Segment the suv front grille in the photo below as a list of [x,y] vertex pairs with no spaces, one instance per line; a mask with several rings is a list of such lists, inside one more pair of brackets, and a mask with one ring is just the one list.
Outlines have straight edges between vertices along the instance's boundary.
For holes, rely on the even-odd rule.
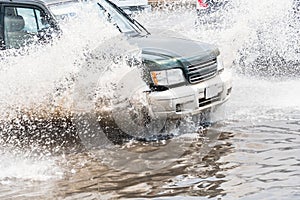
[[215,57],[214,59],[206,61],[202,63],[190,65],[187,67],[188,71],[189,82],[193,84],[196,83],[197,83],[210,78],[216,75],[217,71],[217,60]]

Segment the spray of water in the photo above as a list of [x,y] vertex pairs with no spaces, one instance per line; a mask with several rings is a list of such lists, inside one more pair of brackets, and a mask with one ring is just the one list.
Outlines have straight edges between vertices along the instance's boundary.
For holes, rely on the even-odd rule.
[[[100,44],[107,38],[116,33],[115,29],[102,23],[97,16],[90,14],[89,19],[95,19],[96,26],[90,26],[87,22],[80,19],[66,29],[64,29],[64,34],[51,45],[41,46],[35,46],[28,49],[26,55],[14,56],[14,54],[18,54],[20,50],[11,50],[11,56],[7,56],[1,59],[1,92],[1,111],[4,112],[8,108],[23,107],[27,108],[43,106],[43,105],[47,106],[52,103],[58,84],[68,84],[63,81],[68,80],[81,68],[80,64],[84,61],[86,52]],[[7,55],[9,53],[3,52]]]
[[[295,12],[297,6],[296,1],[288,0],[283,3],[277,0],[258,1],[235,0],[229,2],[224,9],[218,9],[209,14],[197,16],[196,8],[192,6],[184,7],[172,7],[172,9],[166,9],[154,11],[148,15],[142,15],[138,18],[151,28],[160,27],[178,33],[182,34],[192,39],[204,41],[218,45],[221,50],[227,66],[232,66],[234,60],[236,71],[240,74],[244,74],[253,76],[260,75],[271,77],[274,76],[296,76],[299,71],[298,65],[299,61],[299,21],[297,17],[300,13]],[[147,20],[150,17],[153,21]]]
[[[1,135],[0,142],[3,147],[0,151],[1,157],[5,162],[0,167],[2,172],[0,178],[13,178],[46,179],[56,174],[49,173],[54,164],[53,158],[49,157],[52,153],[60,152],[60,148],[63,148],[65,144],[74,145],[74,138],[70,140],[69,135],[73,131],[69,121],[63,118],[68,114],[73,105],[72,86],[74,82],[74,78],[78,77],[78,73],[86,62],[87,55],[94,49],[106,40],[119,34],[115,27],[98,18],[98,14],[95,10],[94,12],[83,12],[73,23],[62,25],[63,33],[61,37],[56,39],[50,44],[43,46],[34,46],[16,50],[6,50],[1,53],[0,66],[0,85],[1,89],[0,98],[0,129]],[[54,142],[57,138],[61,138],[58,142]],[[28,168],[34,169],[28,172]],[[58,118],[62,115],[62,119]],[[11,152],[12,155],[6,152]]]

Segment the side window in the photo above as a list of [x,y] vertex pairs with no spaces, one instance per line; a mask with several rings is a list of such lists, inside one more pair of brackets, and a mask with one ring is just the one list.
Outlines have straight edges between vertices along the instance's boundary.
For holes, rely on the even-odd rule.
[[32,33],[36,33],[38,30],[38,25],[36,21],[35,14],[36,14],[34,9],[24,8],[16,8],[17,10],[18,15],[23,17],[24,21],[24,26],[23,31],[29,32]]
[[28,44],[32,43],[39,31],[50,26],[48,22],[41,11],[35,8],[15,7],[4,7],[4,30],[5,42],[6,48],[19,48]]
[[28,8],[17,8],[18,14],[19,15],[23,16],[25,23],[25,25],[24,30],[33,33],[37,33],[41,30],[49,27],[50,26],[46,19],[44,18],[40,10]]

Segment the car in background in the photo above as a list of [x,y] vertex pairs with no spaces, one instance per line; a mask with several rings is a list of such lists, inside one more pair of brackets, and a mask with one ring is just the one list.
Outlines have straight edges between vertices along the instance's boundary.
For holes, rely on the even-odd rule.
[[[92,0],[45,0],[45,2],[51,9],[55,16],[58,20],[68,20],[68,19],[76,17],[81,8],[82,4],[88,4],[94,1]],[[143,11],[147,11],[145,12],[151,11],[151,5],[149,5],[148,0],[112,0],[112,2],[116,4],[118,6],[125,12],[129,15]]]
[[195,0],[197,1],[196,4],[197,13],[200,15],[203,14],[207,14],[215,12],[222,8],[225,8],[229,2],[228,0]]
[[195,0],[196,2],[196,9],[198,17],[198,21],[197,22],[201,24],[206,24],[219,25],[228,21],[232,20],[230,16],[226,16],[230,10],[232,6],[232,2],[228,0]]
[[131,14],[135,12],[146,11],[151,11],[151,5],[149,5],[148,0],[112,0],[112,2],[122,9],[128,14]]
[[[44,1],[47,6],[52,8],[51,10],[57,20],[61,21],[63,20],[67,20],[71,18],[77,17],[77,15],[80,10],[80,4],[89,1],[83,0],[85,1],[77,0],[44,0]],[[78,6],[69,6],[69,4],[73,4]],[[68,10],[68,12],[65,11]]]
[[189,5],[194,4],[194,0],[148,0],[150,4],[155,6],[160,5],[167,4],[165,5],[169,4],[184,5]]

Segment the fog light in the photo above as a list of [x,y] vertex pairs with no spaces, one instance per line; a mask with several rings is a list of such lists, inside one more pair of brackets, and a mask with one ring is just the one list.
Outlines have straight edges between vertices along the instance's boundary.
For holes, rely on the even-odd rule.
[[181,112],[182,111],[182,107],[181,104],[176,104],[176,112]]

